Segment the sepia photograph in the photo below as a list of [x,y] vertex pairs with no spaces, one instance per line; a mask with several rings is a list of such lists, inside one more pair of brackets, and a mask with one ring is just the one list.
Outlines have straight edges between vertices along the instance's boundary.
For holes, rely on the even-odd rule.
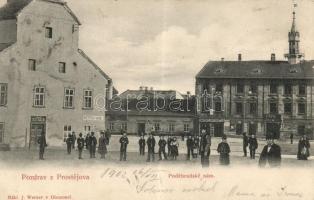
[[197,199],[238,200],[258,199],[263,200],[314,200],[314,69],[314,0],[89,0],[0,0],[0,200],[50,200],[155,199],[184,200]]

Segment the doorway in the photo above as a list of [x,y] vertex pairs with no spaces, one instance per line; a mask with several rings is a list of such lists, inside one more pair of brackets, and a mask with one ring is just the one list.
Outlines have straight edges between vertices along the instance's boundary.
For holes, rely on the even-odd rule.
[[138,134],[139,136],[143,134],[145,135],[146,130],[146,126],[145,123],[138,123]]
[[214,137],[222,137],[224,133],[224,123],[214,123]]
[[37,147],[38,143],[37,141],[40,135],[43,134],[46,136],[46,117],[33,117],[31,118],[30,131],[30,136],[29,147]]

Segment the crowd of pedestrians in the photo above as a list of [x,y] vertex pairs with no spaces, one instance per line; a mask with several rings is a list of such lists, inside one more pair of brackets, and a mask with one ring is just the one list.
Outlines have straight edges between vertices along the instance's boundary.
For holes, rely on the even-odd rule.
[[[160,135],[157,143],[154,134],[149,134],[146,140],[143,132],[138,141],[140,156],[145,156],[145,151],[147,148],[147,162],[155,162],[155,154],[158,153],[158,160],[177,160],[179,153],[179,143],[177,137],[169,135],[168,136]],[[94,132],[88,133],[84,138],[81,132],[77,138],[74,131],[65,138],[67,154],[71,154],[72,150],[77,146],[78,154],[78,158],[82,160],[82,153],[84,149],[88,150],[91,159],[96,158],[96,151],[97,147],[101,159],[105,159],[108,152],[107,147],[109,145],[111,136],[109,131],[104,132],[102,131],[98,140],[97,139]],[[202,130],[199,136],[192,135],[188,135],[185,143],[187,151],[186,154],[186,160],[196,159],[200,156],[201,164],[204,168],[209,166],[212,142],[211,141],[211,135],[206,130]],[[281,147],[277,144],[275,144],[274,139],[269,133],[266,137],[267,144],[263,148],[260,154],[258,163],[260,167],[265,167],[267,164],[271,167],[278,167],[281,163]],[[254,134],[247,136],[247,134],[243,132],[243,149],[244,157],[247,157],[247,148],[249,151],[250,159],[254,160],[258,146],[258,140]],[[230,165],[230,147],[227,141],[227,136],[223,135],[220,142],[217,147],[217,151],[219,155],[219,163],[222,165]],[[297,158],[299,160],[307,160],[310,155],[310,143],[308,138],[304,135],[299,139]],[[129,140],[126,132],[124,132],[119,140],[120,146],[120,161],[127,161],[127,149],[129,142]],[[44,135],[38,138],[39,150],[39,159],[44,160],[44,152],[47,145]],[[158,144],[158,151],[155,153],[155,148]],[[184,141],[184,137],[180,139]]]

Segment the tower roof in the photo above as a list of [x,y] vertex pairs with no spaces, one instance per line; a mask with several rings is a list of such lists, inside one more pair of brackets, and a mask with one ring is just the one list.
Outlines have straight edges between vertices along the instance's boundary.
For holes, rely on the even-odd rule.
[[291,32],[297,32],[296,23],[296,14],[294,10],[293,12],[293,19],[292,23]]

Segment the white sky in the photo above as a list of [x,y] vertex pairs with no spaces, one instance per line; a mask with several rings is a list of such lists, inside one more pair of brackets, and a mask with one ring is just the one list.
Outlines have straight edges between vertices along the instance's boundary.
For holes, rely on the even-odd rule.
[[[220,60],[221,56],[228,60],[237,60],[237,53],[242,53],[242,60],[269,60],[271,53],[276,53],[276,59],[283,59],[283,54],[288,51],[287,35],[291,25],[293,4],[292,0],[67,0],[68,4],[83,24],[80,29],[80,47],[112,78],[117,89],[121,92],[127,89],[138,89],[140,85],[162,89],[175,89],[184,93],[189,90],[194,94],[195,76],[208,60]],[[297,13],[297,27],[301,35],[301,48],[307,59],[314,59],[314,0],[298,0]],[[5,0],[0,0],[1,5]]]

